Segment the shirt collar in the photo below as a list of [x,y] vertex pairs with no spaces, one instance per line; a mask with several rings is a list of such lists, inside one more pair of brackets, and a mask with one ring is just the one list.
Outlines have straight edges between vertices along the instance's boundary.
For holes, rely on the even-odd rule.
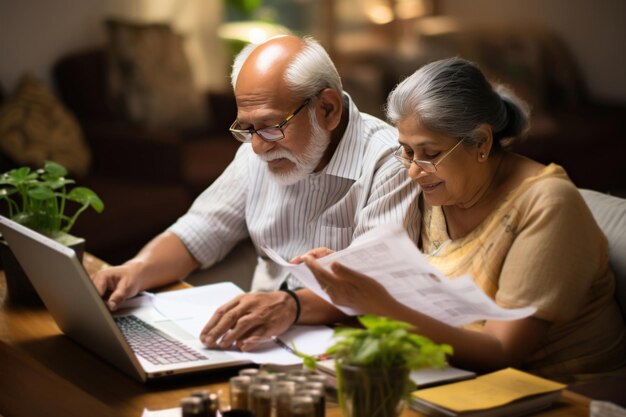
[[357,181],[361,174],[362,170],[365,145],[365,141],[363,137],[363,123],[361,115],[349,94],[343,93],[348,102],[347,110],[349,115],[349,120],[345,131],[329,163],[324,171],[326,174],[341,177]]

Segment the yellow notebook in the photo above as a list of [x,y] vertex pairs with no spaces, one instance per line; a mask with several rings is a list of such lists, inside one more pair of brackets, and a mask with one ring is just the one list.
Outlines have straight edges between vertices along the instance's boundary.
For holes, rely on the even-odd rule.
[[[538,407],[544,408],[548,406],[557,398],[560,391],[566,387],[565,385],[510,368],[503,370],[483,375],[471,380],[459,382],[437,387],[418,390],[412,393],[412,406],[420,411],[429,415],[447,415],[451,416],[482,415],[479,413],[469,413],[478,410],[486,410],[500,408],[513,403],[515,408],[522,412],[526,402],[529,408]],[[484,415],[498,415],[494,413],[481,413]],[[427,408],[431,408],[433,412],[429,413]]]

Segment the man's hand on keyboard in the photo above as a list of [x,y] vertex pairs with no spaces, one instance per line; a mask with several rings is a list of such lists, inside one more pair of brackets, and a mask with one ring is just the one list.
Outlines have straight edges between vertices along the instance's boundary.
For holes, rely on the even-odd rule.
[[218,309],[201,332],[200,339],[207,347],[225,349],[230,348],[233,344],[242,351],[250,351],[255,349],[261,341],[273,336],[277,336],[285,332],[293,322],[296,312],[296,306],[292,297],[283,291],[275,291],[240,295]]
[[108,268],[98,271],[90,276],[97,290],[101,296],[110,293],[106,302],[108,308],[112,311],[116,310],[119,305],[125,300],[136,295],[140,290],[139,271],[141,267],[138,263],[127,263],[123,265]]

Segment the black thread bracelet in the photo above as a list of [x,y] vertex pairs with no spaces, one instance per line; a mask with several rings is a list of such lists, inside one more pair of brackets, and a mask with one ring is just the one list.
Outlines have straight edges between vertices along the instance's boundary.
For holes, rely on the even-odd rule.
[[295,318],[292,324],[297,324],[298,321],[300,317],[301,311],[301,306],[299,298],[297,294],[293,291],[287,288],[281,288],[280,290],[286,293],[291,296],[294,300],[296,304],[296,313]]

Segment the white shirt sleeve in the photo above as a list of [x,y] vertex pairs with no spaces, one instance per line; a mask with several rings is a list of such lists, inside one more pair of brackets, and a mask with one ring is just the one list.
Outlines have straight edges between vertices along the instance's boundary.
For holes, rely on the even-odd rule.
[[372,182],[372,188],[365,206],[358,211],[357,224],[355,229],[354,238],[380,225],[389,224],[401,224],[415,243],[419,237],[421,217],[417,197],[420,187],[408,176],[407,171],[392,155],[381,160],[382,164],[375,172]]
[[242,145],[233,160],[218,179],[195,200],[188,212],[178,219],[168,230],[176,234],[203,268],[207,268],[222,259],[233,248],[236,243],[247,236],[245,213],[246,197],[248,177],[248,162],[252,151],[250,145]]

